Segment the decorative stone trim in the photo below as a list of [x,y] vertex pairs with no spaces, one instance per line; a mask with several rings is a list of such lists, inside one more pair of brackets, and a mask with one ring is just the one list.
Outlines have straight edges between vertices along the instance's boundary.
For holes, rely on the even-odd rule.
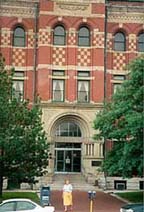
[[1,5],[0,12],[1,16],[4,16],[11,17],[15,14],[16,17],[25,18],[34,18],[35,14],[35,10],[34,9],[36,8],[32,7],[28,6],[30,5],[25,6],[7,5]]
[[135,14],[137,13],[133,14],[135,13],[130,14],[126,13],[123,14],[121,13],[117,14],[112,14],[108,16],[108,22],[119,23],[135,23],[139,24],[137,23],[143,24],[144,22],[144,15],[142,14]]

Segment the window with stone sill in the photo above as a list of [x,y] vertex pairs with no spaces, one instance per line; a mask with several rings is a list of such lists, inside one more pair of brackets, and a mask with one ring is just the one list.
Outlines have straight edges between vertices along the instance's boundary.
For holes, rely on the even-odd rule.
[[86,46],[84,47],[89,46],[90,46],[90,31],[86,26],[82,26],[82,28],[81,26],[78,32],[78,46]]
[[25,36],[25,31],[23,27],[19,26],[18,26],[14,29],[13,34],[13,46],[20,47],[25,47],[25,39],[26,41]]
[[60,25],[59,25],[54,28],[53,37],[53,44],[56,45],[65,45],[66,41],[66,35],[64,27]]
[[24,97],[24,72],[17,71],[14,73],[13,82],[13,90],[12,94],[13,98],[16,98],[18,100],[23,101]]
[[90,99],[90,82],[87,80],[78,80],[78,95],[77,93],[78,97],[78,102],[81,103],[88,103]]
[[144,31],[142,34],[141,32],[138,36],[138,51],[140,52],[144,52]]
[[126,41],[125,34],[121,32],[117,32],[114,36],[114,50],[117,51],[125,51],[126,49]]
[[113,88],[113,93],[114,93],[120,89],[123,82],[126,78],[126,76],[124,75],[113,75],[113,81],[114,79]]
[[53,97],[52,95],[52,100],[56,102],[63,102],[64,100],[64,80],[62,79],[53,79],[52,84],[52,93]]

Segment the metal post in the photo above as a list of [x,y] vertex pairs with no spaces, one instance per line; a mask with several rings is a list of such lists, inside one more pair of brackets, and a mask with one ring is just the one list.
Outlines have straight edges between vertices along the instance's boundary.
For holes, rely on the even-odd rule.
[[96,191],[88,191],[88,196],[90,200],[90,212],[93,212],[93,201],[96,195]]
[[34,27],[34,57],[33,61],[34,59],[34,63],[33,78],[33,102],[35,105],[36,101],[36,78],[37,72],[36,74],[37,69],[36,71],[37,67],[37,45],[38,39],[37,41],[38,26],[38,11],[39,13],[38,8],[39,7],[38,3],[35,3],[35,9],[34,7],[35,11]]
[[93,200],[91,198],[90,203],[90,212],[93,212]]

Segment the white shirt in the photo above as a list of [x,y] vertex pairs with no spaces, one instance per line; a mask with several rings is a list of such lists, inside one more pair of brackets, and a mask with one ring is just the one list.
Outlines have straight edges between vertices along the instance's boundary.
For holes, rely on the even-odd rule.
[[63,191],[66,192],[72,192],[73,188],[71,184],[65,184],[63,187]]

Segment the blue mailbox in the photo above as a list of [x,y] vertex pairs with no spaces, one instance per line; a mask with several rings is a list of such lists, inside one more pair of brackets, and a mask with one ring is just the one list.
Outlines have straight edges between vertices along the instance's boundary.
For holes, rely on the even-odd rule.
[[50,205],[50,186],[44,186],[41,188],[40,195],[41,206],[44,206],[42,207]]

